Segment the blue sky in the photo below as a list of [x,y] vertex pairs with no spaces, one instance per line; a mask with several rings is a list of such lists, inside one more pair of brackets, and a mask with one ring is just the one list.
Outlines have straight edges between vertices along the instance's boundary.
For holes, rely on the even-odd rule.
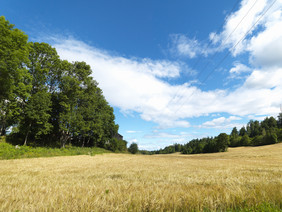
[[4,16],[18,28],[27,33],[31,41],[47,42],[56,48],[61,58],[71,61],[84,61],[91,65],[94,77],[99,83],[107,100],[114,109],[117,123],[120,127],[119,131],[129,143],[137,142],[140,148],[150,150],[161,148],[174,143],[186,143],[192,139],[217,135],[222,132],[230,133],[234,126],[240,128],[251,119],[261,120],[267,116],[277,116],[282,99],[282,0],[219,0],[215,1],[201,0],[197,1],[123,0],[75,1],[71,0],[41,1],[1,0],[0,14]]

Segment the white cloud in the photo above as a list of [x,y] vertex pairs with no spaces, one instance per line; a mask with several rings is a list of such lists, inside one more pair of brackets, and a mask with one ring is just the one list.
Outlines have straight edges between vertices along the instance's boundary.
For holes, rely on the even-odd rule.
[[[267,117],[269,116],[259,116],[249,115],[248,118],[250,120],[255,120],[262,121]],[[275,117],[275,116],[276,115],[272,116]]]
[[229,118],[221,117],[214,119],[210,121],[208,121],[204,123],[200,126],[198,127],[205,128],[221,128],[219,129],[233,128],[234,126],[238,126],[238,123],[234,123],[233,121],[240,120],[243,118],[235,116],[230,116]]
[[138,140],[134,138],[135,139],[132,139],[128,142],[132,144],[133,143],[138,143]]
[[144,138],[175,138],[173,139],[178,138],[187,137],[187,134],[175,134],[164,132],[153,132],[155,133],[145,135]]
[[267,66],[282,66],[282,15],[282,11],[276,11],[271,14],[270,21],[265,24],[265,29],[256,36],[252,37],[248,45],[248,49],[251,54],[251,60],[254,65]]
[[[201,90],[198,83],[191,82],[180,85],[171,85],[167,79],[171,78],[175,80],[180,77],[182,72],[196,72],[181,63],[167,60],[153,60],[148,58],[140,59],[123,57],[94,47],[75,39],[60,37],[52,37],[46,38],[57,50],[61,58],[71,61],[84,61],[91,65],[94,79],[98,81],[108,102],[113,106],[119,108],[121,112],[128,114],[132,112],[137,112],[143,120],[159,124],[159,129],[181,127],[186,128],[191,127],[188,118],[226,113],[232,115],[228,118],[220,117],[204,123],[199,127],[206,128],[228,128],[240,125],[238,116],[255,117],[275,116],[280,112],[279,106],[282,102],[282,19],[282,0],[278,0],[262,19],[255,28],[250,31],[246,39],[233,49],[231,49],[245,34],[271,4],[273,0],[242,0],[240,8],[228,17],[225,25],[219,34],[210,33],[210,38],[213,42],[212,48],[207,49],[207,45],[197,39],[178,34],[172,35],[172,51],[178,55],[193,58],[199,55],[208,55],[217,51],[228,49],[235,57],[242,53],[248,54],[251,64],[244,65],[238,58],[230,70],[230,77],[237,78],[245,73],[249,73],[242,85],[234,90]],[[177,134],[163,133],[156,131],[154,135],[150,135],[152,139],[163,139],[163,146],[169,145],[168,142],[187,142],[188,135],[184,133]],[[134,136],[129,142],[138,142]],[[138,131],[128,130],[127,133],[137,133]],[[153,148],[154,144],[149,144],[145,147]],[[151,139],[148,134],[146,139]],[[144,149],[145,145],[142,140]]]
[[247,89],[266,89],[281,88],[282,78],[282,67],[280,68],[266,68],[262,70],[254,70],[250,76],[246,79],[244,87]]
[[186,132],[175,133],[165,132],[151,132],[153,133],[144,135],[143,139],[148,139],[152,141],[152,139],[157,142],[159,146],[160,144],[160,148],[164,148],[164,147],[174,143],[183,143],[181,144],[187,143],[194,136]]
[[[92,66],[93,76],[98,82],[103,91],[106,98],[112,106],[118,107],[123,111],[133,111],[139,113],[143,120],[154,122],[158,124],[159,128],[182,127],[190,127],[190,123],[186,119],[205,115],[219,113],[223,112],[239,116],[250,115],[267,115],[274,114],[279,112],[279,105],[282,101],[282,73],[281,68],[277,67],[256,69],[247,77],[243,85],[235,90],[216,90],[202,91],[194,85],[188,83],[181,85],[170,85],[165,79],[159,77],[167,77],[176,78],[181,73],[183,67],[179,63],[168,61],[155,61],[148,59],[141,60],[133,59],[117,56],[101,50],[92,47],[80,41],[72,39],[55,39],[53,43],[61,57],[70,61],[85,61]],[[248,69],[239,63],[233,69],[232,73],[240,73]]]
[[[253,60],[260,63],[265,64],[274,60],[281,59],[281,38],[281,14],[282,0],[273,1],[271,0],[261,0],[257,1],[249,0],[242,0],[239,10],[231,14],[227,19],[222,32],[218,34],[214,33],[210,33],[210,38],[214,44],[219,44],[221,49],[228,48],[232,53],[234,57],[241,53],[247,51],[252,52]],[[273,53],[274,48],[275,49],[279,50],[277,56],[270,56],[266,53]],[[242,39],[242,42],[238,42]]]
[[125,132],[129,134],[141,133],[143,131],[137,131],[129,130]]
[[213,34],[213,36],[210,36],[214,43],[219,43],[222,48],[228,48],[232,51],[233,55],[236,55],[244,50],[244,42],[239,43],[234,49],[230,49],[235,45],[236,45],[239,40],[244,37],[247,32],[252,33],[255,29],[250,30],[264,10],[267,4],[267,0],[254,1],[250,0],[243,0],[241,3],[240,9],[232,14],[227,18],[226,23],[223,30],[220,34]]
[[230,73],[233,74],[238,75],[245,72],[250,72],[251,70],[250,68],[243,64],[237,62],[233,65],[235,65],[234,67],[230,69]]
[[252,71],[252,69],[243,64],[242,64],[239,62],[235,62],[234,65],[235,66],[231,68],[229,72],[230,74],[230,78],[241,78],[241,76],[243,73],[247,73]]
[[195,38],[191,39],[186,36],[182,34],[173,34],[169,37],[171,37],[172,43],[171,51],[174,55],[175,54],[182,56],[185,56],[190,58],[194,58],[200,54],[206,56],[213,51],[212,49],[205,47],[207,46],[201,43],[197,40]]
[[172,38],[174,47],[178,54],[190,57],[190,58],[194,58],[198,52],[200,48],[199,45],[198,41],[194,39],[190,39],[183,35],[172,35]]
[[171,127],[175,126],[184,127],[189,127],[189,122],[182,120],[178,120],[180,117],[174,117],[173,111],[167,111],[166,106],[170,99],[178,88],[177,86],[172,86],[163,80],[159,79],[159,77],[170,77],[172,78],[178,76],[181,70],[181,66],[179,63],[167,61],[155,61],[148,59],[139,60],[126,58],[118,56],[112,55],[109,53],[92,47],[80,41],[72,39],[57,39],[53,39],[53,45],[57,50],[62,59],[66,59],[70,61],[85,61],[92,66],[94,80],[98,81],[99,85],[102,89],[106,98],[110,103],[113,106],[119,107],[122,111],[135,111],[140,113],[141,118],[147,121],[153,121],[163,127]]

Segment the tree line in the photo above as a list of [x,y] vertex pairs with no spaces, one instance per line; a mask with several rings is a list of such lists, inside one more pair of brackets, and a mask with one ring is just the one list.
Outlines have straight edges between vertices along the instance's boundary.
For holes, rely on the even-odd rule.
[[238,131],[236,127],[234,127],[229,135],[225,133],[221,133],[215,137],[209,137],[198,139],[194,139],[185,144],[178,144],[170,145],[164,148],[159,150],[153,151],[140,150],[140,153],[145,154],[168,154],[178,152],[185,154],[211,153],[218,152],[223,152],[227,151],[228,147],[249,146],[259,146],[263,145],[274,144],[282,141],[282,113],[280,113],[277,120],[273,117],[266,117],[263,121],[259,122],[259,121],[250,120],[246,126],[244,126]]
[[115,118],[112,107],[108,103],[103,95],[102,90],[98,87],[98,83],[91,77],[92,71],[89,65],[84,62],[71,62],[60,59],[55,48],[46,43],[29,42],[26,34],[12,25],[1,15],[0,20],[0,136],[5,135],[8,129],[12,129],[12,132],[7,136],[7,140],[14,144],[38,146],[58,146],[65,147],[66,145],[87,146],[89,147],[94,146],[102,147],[114,151],[122,151],[126,150],[126,141],[122,140],[116,138],[119,126],[114,122]]

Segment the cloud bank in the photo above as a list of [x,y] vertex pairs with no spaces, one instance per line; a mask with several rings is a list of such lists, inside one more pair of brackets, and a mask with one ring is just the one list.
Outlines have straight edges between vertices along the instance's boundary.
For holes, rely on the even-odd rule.
[[[255,27],[250,32],[246,39],[234,48],[233,47],[259,18],[270,5],[272,1],[263,0],[255,2],[248,0],[243,0],[239,9],[228,17],[221,33],[210,36],[213,40],[214,45],[232,52],[233,57],[246,52],[249,56],[249,65],[244,65],[237,59],[230,71],[230,77],[235,79],[243,73],[248,73],[243,84],[234,90],[202,90],[195,85],[187,83],[176,85],[169,84],[169,79],[178,79],[182,72],[187,72],[188,67],[176,61],[143,59],[123,57],[91,46],[82,41],[71,38],[53,37],[49,39],[58,52],[61,58],[71,61],[84,61],[91,65],[93,72],[93,76],[98,82],[110,104],[124,112],[137,112],[143,120],[157,123],[160,128],[185,127],[190,127],[189,118],[204,116],[214,113],[227,113],[234,116],[264,115],[276,115],[279,111],[279,106],[282,102],[282,14],[282,0],[278,0]],[[199,54],[208,54],[213,51],[208,49],[195,39],[190,39],[181,35],[175,35],[174,39],[175,49],[179,54],[186,55],[191,58],[195,57]],[[227,120],[213,120],[202,125],[207,127],[217,125],[218,121],[229,121]],[[237,26],[235,31],[233,26]]]
[[276,114],[279,109],[279,105],[282,101],[282,68],[260,69],[253,70],[242,86],[233,91],[221,90],[217,90],[203,91],[195,86],[187,84],[179,85],[171,85],[161,77],[173,78],[178,76],[182,70],[180,65],[174,62],[165,61],[137,60],[114,56],[108,53],[92,47],[80,41],[69,39],[59,40],[57,39],[54,45],[62,59],[66,59],[70,61],[78,61],[82,60],[91,65],[93,72],[93,76],[99,83],[107,99],[111,105],[119,108],[123,111],[134,111],[139,113],[141,118],[147,121],[152,121],[158,124],[162,127],[190,127],[190,123],[184,119],[199,116],[206,115],[210,113],[219,113],[224,112],[235,115],[262,114]]

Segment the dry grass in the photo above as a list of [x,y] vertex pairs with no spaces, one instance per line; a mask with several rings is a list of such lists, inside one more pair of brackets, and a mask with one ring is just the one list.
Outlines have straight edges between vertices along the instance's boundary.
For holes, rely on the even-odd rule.
[[120,154],[108,154],[92,156],[77,156],[7,160],[0,161],[0,211],[130,211],[163,211],[220,210],[248,208],[255,207],[264,203],[268,203],[281,210],[282,190],[282,143],[274,145],[259,147],[250,147],[230,148],[229,152],[223,153],[192,155],[182,155],[178,154],[149,156]]

